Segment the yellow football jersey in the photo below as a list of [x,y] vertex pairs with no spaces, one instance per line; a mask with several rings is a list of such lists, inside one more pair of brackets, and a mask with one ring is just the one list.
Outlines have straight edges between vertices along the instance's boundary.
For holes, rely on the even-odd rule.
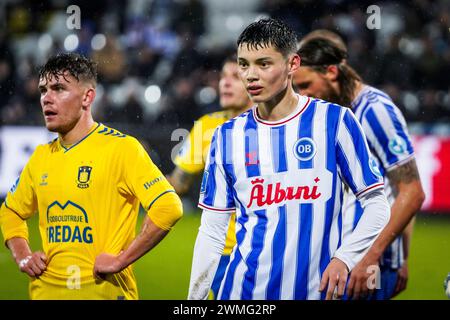
[[[212,137],[216,128],[231,118],[225,110],[204,115],[193,123],[194,125],[189,135],[185,141],[174,161],[174,162],[179,168],[188,173],[193,175],[202,173],[204,169]],[[223,254],[230,255],[236,242],[235,229],[235,214],[233,213],[230,222],[228,230]]]
[[[35,299],[138,299],[136,282],[131,266],[100,281],[93,277],[93,267],[97,255],[101,253],[119,254],[123,250],[128,247],[135,237],[135,229],[140,203],[147,210],[162,194],[175,191],[150,158],[140,143],[134,138],[123,134],[102,124],[96,124],[89,134],[79,142],[66,149],[57,138],[48,144],[37,147],[15,185],[7,195],[5,205],[23,219],[27,219],[38,210],[39,216],[39,226],[44,252],[47,256],[47,270],[38,278],[32,278],[30,285],[30,298]],[[5,241],[14,236],[4,231]]]

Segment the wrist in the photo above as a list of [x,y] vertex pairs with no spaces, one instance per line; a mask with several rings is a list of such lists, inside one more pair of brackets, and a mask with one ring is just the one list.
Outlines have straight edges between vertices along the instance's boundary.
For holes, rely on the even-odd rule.
[[127,267],[128,265],[127,261],[124,254],[123,255],[123,251],[122,251],[117,255],[116,260],[117,264],[117,268],[120,272],[121,271]]

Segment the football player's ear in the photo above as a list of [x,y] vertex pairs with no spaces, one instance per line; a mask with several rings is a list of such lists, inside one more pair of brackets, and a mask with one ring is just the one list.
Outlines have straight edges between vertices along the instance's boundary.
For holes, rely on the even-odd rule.
[[301,61],[300,57],[298,54],[294,54],[290,56],[288,64],[289,68],[289,74],[291,75],[296,71],[299,69]]
[[82,106],[83,110],[87,110],[90,107],[94,100],[96,95],[95,89],[91,87],[89,89],[88,87],[84,93],[82,101]]
[[336,81],[339,75],[339,70],[337,66],[335,65],[328,65],[326,71],[325,76],[328,80],[332,81]]

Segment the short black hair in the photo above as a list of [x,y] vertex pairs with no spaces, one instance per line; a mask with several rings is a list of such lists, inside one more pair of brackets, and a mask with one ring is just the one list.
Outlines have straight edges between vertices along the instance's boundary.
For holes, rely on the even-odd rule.
[[330,40],[323,38],[312,38],[303,42],[298,52],[300,56],[302,66],[319,67],[323,67],[331,65],[335,65],[340,63],[344,61],[347,57],[347,52],[334,43]]
[[48,79],[54,76],[57,80],[60,76],[64,77],[64,73],[67,72],[77,80],[92,82],[95,87],[97,80],[97,67],[96,63],[82,55],[77,53],[61,53],[49,58],[47,62],[39,69],[39,78],[42,79]]
[[261,19],[248,25],[241,34],[236,42],[238,47],[246,43],[248,49],[249,48],[258,49],[258,47],[262,48],[272,46],[285,57],[297,51],[297,41],[298,41],[296,33],[282,21],[277,19],[270,18],[266,19]]

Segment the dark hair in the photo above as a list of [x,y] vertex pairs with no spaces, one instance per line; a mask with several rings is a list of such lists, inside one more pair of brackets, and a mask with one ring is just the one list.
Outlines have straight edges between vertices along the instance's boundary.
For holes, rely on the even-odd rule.
[[280,20],[271,18],[267,19],[262,19],[248,25],[240,35],[237,41],[237,47],[246,44],[248,48],[257,49],[272,46],[285,57],[292,53],[296,53],[297,49],[297,36],[293,30]]
[[236,52],[231,52],[233,53],[228,54],[223,61],[222,65],[225,65],[227,63],[237,63],[237,57]]
[[92,82],[95,87],[97,80],[97,68],[96,63],[89,59],[79,54],[75,53],[61,53],[57,55],[50,57],[46,63],[39,70],[39,78],[43,78],[47,79],[50,77],[55,77],[57,80],[60,76],[64,77],[64,73],[67,72],[79,81],[87,81]]
[[313,39],[317,39],[318,38],[322,39],[326,39],[330,41],[338,48],[347,54],[347,48],[345,43],[343,39],[338,33],[325,29],[316,29],[302,37],[302,38],[299,44],[299,49],[305,43]]
[[324,38],[312,38],[303,42],[298,52],[301,59],[301,65],[312,68],[318,72],[325,73],[329,65],[337,65],[339,72],[337,79],[341,90],[341,99],[344,106],[350,107],[354,90],[356,85],[356,81],[362,81],[360,77],[355,70],[346,63],[347,53],[334,42]]

